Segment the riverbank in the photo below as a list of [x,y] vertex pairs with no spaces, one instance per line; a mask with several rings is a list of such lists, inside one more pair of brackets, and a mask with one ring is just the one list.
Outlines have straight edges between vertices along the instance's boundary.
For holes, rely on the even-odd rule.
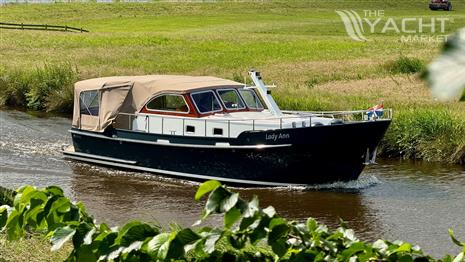
[[164,74],[211,75],[242,81],[251,67],[259,69],[267,81],[278,86],[273,92],[279,105],[283,108],[293,110],[346,110],[367,108],[383,100],[386,107],[394,109],[394,122],[381,146],[380,153],[384,156],[412,158],[455,163],[465,162],[465,103],[439,103],[432,99],[428,88],[418,76],[426,64],[439,53],[442,43],[426,41],[401,42],[397,33],[370,34],[367,42],[354,42],[347,36],[336,9],[354,9],[361,13],[365,10],[384,10],[384,17],[398,20],[405,17],[442,18],[454,19],[454,23],[447,24],[446,33],[452,32],[465,24],[465,3],[455,3],[455,12],[430,12],[424,1],[388,2],[379,0],[362,2],[336,1],[279,2],[239,3],[148,3],[13,5],[4,6],[1,19],[10,22],[61,24],[86,28],[91,33],[78,33],[2,30],[0,60],[9,62],[0,65],[0,103],[38,110],[70,112],[72,107],[72,84],[75,80],[108,75]]

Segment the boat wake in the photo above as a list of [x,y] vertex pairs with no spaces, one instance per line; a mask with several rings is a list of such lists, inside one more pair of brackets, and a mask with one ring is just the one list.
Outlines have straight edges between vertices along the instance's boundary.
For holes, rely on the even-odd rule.
[[335,191],[348,192],[357,191],[372,187],[382,182],[375,176],[370,174],[365,175],[361,175],[358,179],[353,181],[345,182],[340,181],[331,183],[314,185],[298,186],[273,187],[274,190],[307,191]]

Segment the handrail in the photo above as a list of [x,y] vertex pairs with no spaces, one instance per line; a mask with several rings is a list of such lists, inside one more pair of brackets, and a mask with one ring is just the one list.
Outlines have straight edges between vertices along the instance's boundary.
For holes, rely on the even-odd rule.
[[[257,128],[257,122],[265,121],[265,125],[275,125],[273,120],[280,120],[276,124],[276,128],[269,128],[279,130],[279,129],[300,128],[307,127],[311,127],[315,120],[311,118],[324,116],[325,118],[340,119],[343,123],[348,122],[364,122],[381,120],[392,119],[392,109],[385,109],[383,116],[378,116],[371,110],[338,111],[315,112],[293,111],[282,111],[287,114],[293,113],[297,115],[256,119],[229,119],[195,118],[189,118],[189,120],[204,121],[204,132],[203,136],[207,137],[207,125],[213,123],[227,123],[227,136],[225,137],[231,138],[231,123],[244,123],[250,126],[251,131],[259,130],[263,129],[263,123],[261,123],[262,129]],[[182,120],[182,135],[185,135],[186,123],[186,117],[159,115],[153,115],[161,118],[161,134],[165,134],[164,119],[173,119]],[[133,120],[137,118],[140,115],[129,113],[119,113],[118,115],[128,116],[128,130],[133,130]],[[150,133],[150,115],[144,116],[147,118],[143,132]],[[335,118],[335,116],[344,116],[349,115],[357,116],[359,114],[360,118],[355,120],[353,118],[347,119],[343,118]],[[285,120],[299,119],[299,121],[290,123]],[[291,124],[291,126],[283,127],[283,122],[287,125]],[[372,116],[368,116],[371,112]]]
[[[264,121],[268,120],[291,119],[300,119],[304,117],[313,117],[333,115],[338,115],[336,116],[345,115],[353,115],[363,113],[370,113],[374,111],[370,110],[365,110],[343,111],[294,111],[284,110],[283,113],[289,114],[293,113],[298,115],[277,117],[265,118],[254,118],[232,119],[225,119],[205,118],[207,117],[199,118],[191,118],[193,119],[213,121],[220,122],[224,122],[228,121],[235,122],[251,121],[255,120],[258,121],[262,120]],[[377,119],[392,119],[392,109],[384,109],[384,112],[388,112],[386,117],[382,117]],[[175,116],[163,115],[162,118],[179,119],[185,118],[185,116]],[[126,115],[137,116],[136,114],[130,113],[126,113],[120,112],[119,115]],[[365,121],[370,121],[368,120],[362,120]]]
[[74,32],[72,31],[79,32],[89,32],[88,30],[81,28],[71,27],[66,25],[64,26],[59,25],[37,24],[12,23],[0,22],[0,28],[3,29],[9,29],[30,30],[40,30],[55,31]]

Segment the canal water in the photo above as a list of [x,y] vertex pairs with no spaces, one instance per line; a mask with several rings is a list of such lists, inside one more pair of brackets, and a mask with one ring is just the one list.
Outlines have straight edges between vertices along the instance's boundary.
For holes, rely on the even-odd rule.
[[[427,164],[386,160],[379,160],[379,164],[366,169],[358,181],[303,188],[236,188],[246,199],[258,194],[262,206],[273,205],[282,216],[291,219],[302,220],[311,216],[332,227],[336,227],[340,218],[348,222],[349,226],[355,230],[359,238],[371,241],[381,238],[392,240],[399,239],[420,245],[427,252],[437,257],[447,253],[455,254],[460,250],[452,244],[448,236],[448,228],[454,229],[459,237],[465,240],[465,167]],[[126,172],[63,160],[59,150],[64,145],[70,144],[70,137],[67,131],[70,125],[70,119],[59,117],[40,117],[16,111],[0,111],[0,186],[16,188],[26,184],[31,184],[40,187],[55,185],[62,187],[70,198],[82,201],[98,221],[118,225],[132,219],[160,222],[163,226],[175,221],[187,227],[195,222],[199,217],[203,204],[192,200],[198,184],[174,179],[168,179],[152,174],[133,172]],[[221,224],[218,217],[209,222],[215,224]]]

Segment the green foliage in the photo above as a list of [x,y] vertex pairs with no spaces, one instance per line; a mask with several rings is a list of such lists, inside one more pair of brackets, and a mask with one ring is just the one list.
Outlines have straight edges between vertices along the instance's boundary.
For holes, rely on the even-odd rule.
[[7,205],[12,206],[13,204],[13,202],[16,192],[13,190],[0,186],[0,206],[3,205]]
[[34,110],[58,111],[65,112],[71,112],[73,103],[73,84],[78,78],[78,74],[77,70],[67,63],[61,64],[46,64],[42,67],[37,67],[32,70],[11,70],[13,71],[2,70],[0,77],[0,105],[19,107],[23,107]]
[[[0,227],[12,241],[19,239],[28,231],[39,231],[47,234],[50,238],[53,251],[60,249],[67,243],[72,243],[73,249],[66,261],[221,261],[225,260],[232,261],[436,261],[431,257],[424,254],[419,247],[401,241],[391,242],[384,240],[378,240],[372,244],[361,241],[355,237],[353,230],[347,228],[343,222],[337,230],[331,230],[311,217],[304,223],[289,221],[279,216],[271,206],[264,209],[260,208],[258,198],[254,197],[251,201],[245,200],[216,181],[208,181],[201,185],[196,195],[197,200],[209,193],[202,217],[197,224],[201,223],[212,214],[223,214],[225,228],[215,228],[205,227],[193,229],[173,226],[169,232],[161,232],[160,227],[137,221],[129,222],[120,229],[110,228],[105,224],[97,224],[86,212],[82,204],[72,202],[64,196],[62,190],[56,186],[43,189],[26,186],[18,190],[12,206],[0,206]],[[445,256],[442,261],[464,262],[465,244],[459,241],[450,230],[451,241],[464,249],[457,257]]]
[[402,56],[399,57],[399,58],[394,61],[390,62],[388,62],[385,66],[387,70],[393,74],[412,74],[422,72],[426,67],[423,61],[417,58]]
[[393,122],[382,144],[381,150],[386,154],[392,156],[400,156],[406,158],[418,158],[428,160],[439,160],[459,163],[465,160],[465,139],[463,135],[465,132],[465,121],[460,117],[454,115],[449,111],[445,109],[417,109],[417,108],[397,113]]

